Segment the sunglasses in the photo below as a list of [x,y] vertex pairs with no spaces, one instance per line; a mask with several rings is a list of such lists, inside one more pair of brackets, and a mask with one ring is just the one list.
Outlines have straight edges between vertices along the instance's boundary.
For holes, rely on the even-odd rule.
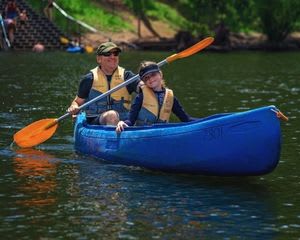
[[120,52],[121,51],[111,51],[113,52],[108,52],[100,54],[103,56],[108,57],[112,55],[117,56],[119,56]]

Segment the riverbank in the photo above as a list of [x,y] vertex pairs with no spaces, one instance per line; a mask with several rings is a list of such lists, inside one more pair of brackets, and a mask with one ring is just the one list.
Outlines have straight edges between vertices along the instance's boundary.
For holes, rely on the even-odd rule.
[[[157,23],[161,38],[153,36],[146,28],[142,28],[142,33],[140,38],[135,32],[125,31],[116,33],[114,32],[88,33],[84,34],[82,38],[82,43],[87,44],[95,48],[104,41],[113,41],[119,44],[125,49],[152,50],[181,50],[197,42],[206,36],[195,38],[185,32],[176,32],[172,29],[168,29],[164,24]],[[209,47],[208,49],[212,51],[225,51],[248,50],[258,50],[265,51],[263,50],[278,51],[296,51],[300,50],[300,32],[296,32],[289,35],[283,43],[276,45],[268,43],[265,35],[253,32],[248,34],[242,33],[229,33],[227,39],[220,43],[216,42]]]
[[[124,30],[116,32],[111,32],[105,31],[97,33],[89,33],[84,35],[84,38],[91,46],[96,47],[102,42],[109,40],[115,41],[124,48],[131,48],[143,50],[181,50],[186,48],[208,36],[200,36],[196,37],[191,35],[191,33],[178,30],[181,28],[173,26],[169,23],[158,19],[148,18],[147,21],[139,21],[136,15],[131,12],[123,3],[117,1],[112,5],[99,4],[99,7],[106,9],[107,12],[116,13],[126,22],[133,27],[133,30]],[[291,34],[288,36],[284,42],[278,45],[268,43],[265,35],[256,32],[252,32],[248,34],[242,33],[235,33],[231,31],[229,27],[225,25],[221,22],[217,27],[216,25],[212,35],[215,39],[215,42],[209,48],[210,50],[219,51],[246,50],[300,50],[300,32]]]
[[[60,6],[73,16],[80,16],[80,20],[89,24],[99,31],[96,33],[79,33],[83,44],[95,48],[100,44],[105,41],[111,40],[119,44],[123,49],[154,50],[181,50],[186,48],[208,36],[206,35],[196,37],[185,31],[179,29],[186,29],[187,21],[181,14],[177,14],[176,9],[174,10],[171,5],[165,4],[162,6],[152,6],[152,10],[142,18],[138,19],[136,14],[125,4],[121,1],[117,0],[115,1],[93,1],[84,3],[79,1],[73,1],[77,4],[71,5],[64,1],[60,1]],[[229,26],[221,22],[212,29],[212,24],[207,25],[206,33],[209,29],[213,32],[209,35],[215,37],[215,42],[208,49],[215,51],[254,50],[300,50],[300,33],[291,34],[284,42],[279,45],[267,43],[265,35],[253,32],[248,34],[232,32]],[[59,18],[59,12],[55,9],[56,17],[54,20],[55,24],[62,27],[65,20]],[[78,11],[80,7],[90,11],[97,10],[94,14],[86,14],[87,11]],[[72,37],[72,34],[79,34],[74,32],[67,34],[72,38],[78,38],[78,35]],[[161,16],[173,16],[173,18],[167,18]],[[92,18],[93,15],[97,15],[97,18]],[[31,3],[36,5],[36,0]],[[36,6],[38,10],[42,6]],[[185,25],[181,23],[185,21]],[[190,27],[190,31],[194,31]]]

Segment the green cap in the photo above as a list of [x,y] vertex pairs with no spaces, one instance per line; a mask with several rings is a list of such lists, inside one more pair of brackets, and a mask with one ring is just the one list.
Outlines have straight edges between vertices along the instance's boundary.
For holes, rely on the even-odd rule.
[[121,52],[121,50],[115,43],[111,42],[104,42],[106,43],[101,43],[103,44],[99,45],[96,51],[97,56],[98,55],[101,55],[102,53],[106,53],[112,50],[112,49],[116,49]]

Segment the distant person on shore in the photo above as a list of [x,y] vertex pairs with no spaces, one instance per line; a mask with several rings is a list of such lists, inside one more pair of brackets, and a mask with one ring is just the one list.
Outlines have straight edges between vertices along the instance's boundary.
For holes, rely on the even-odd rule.
[[80,46],[80,42],[79,38],[75,37],[70,41],[69,45],[70,43],[70,46],[75,47],[79,47]]
[[43,44],[40,42],[38,42],[33,46],[32,51],[35,52],[39,53],[44,52],[45,48]]
[[8,38],[11,45],[11,47],[13,47],[14,41],[14,37],[16,29],[16,21],[12,19],[6,19],[4,20],[7,31]]
[[[96,51],[96,58],[98,66],[90,70],[90,72],[83,77],[80,83],[77,95],[71,104],[67,111],[74,115],[78,113],[81,105],[108,91],[114,87],[135,76],[132,72],[125,69],[119,66],[119,54],[121,53],[121,49],[113,42],[105,42],[98,47]],[[116,125],[119,121],[119,119],[124,120],[128,118],[128,114],[131,104],[131,94],[138,91],[139,80],[138,80],[122,88],[108,96],[90,105],[84,109],[87,115],[87,120],[89,124],[104,125]]]
[[15,0],[8,0],[7,5],[6,3],[4,11],[5,13],[5,17],[6,19],[10,19],[14,20],[19,16],[20,12],[20,11],[17,5]]
[[187,122],[196,120],[196,118],[192,118],[186,113],[176,97],[174,95],[172,90],[166,87],[163,77],[163,73],[155,62],[145,61],[141,63],[139,72],[140,78],[144,83],[145,85],[141,87],[141,90],[135,98],[130,110],[129,114],[129,118],[124,121],[119,121],[116,128],[116,131],[119,132],[123,131],[125,127],[136,125],[139,126],[147,125],[151,125],[157,123],[165,123],[169,122],[170,116],[172,112],[183,122]]
[[14,42],[14,36],[16,29],[16,24],[14,20],[10,19],[6,19],[5,21],[7,30],[8,36],[11,46],[13,46]]
[[21,28],[25,28],[24,27],[26,23],[29,19],[27,15],[27,11],[25,9],[23,10],[22,10],[19,16],[19,21]]
[[53,3],[55,1],[51,0],[48,0],[47,3],[47,4],[44,9],[44,13],[47,18],[51,21],[52,21],[53,17],[53,6],[54,8]]
[[4,21],[7,29],[8,35],[9,40],[12,47],[13,47],[14,40],[14,36],[16,29],[16,20],[20,13],[20,11],[15,1],[16,0],[9,0],[6,5],[4,10],[5,14],[5,19]]

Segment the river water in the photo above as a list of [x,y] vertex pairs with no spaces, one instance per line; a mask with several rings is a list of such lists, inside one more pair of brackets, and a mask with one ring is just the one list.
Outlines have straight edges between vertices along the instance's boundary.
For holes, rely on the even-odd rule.
[[[11,144],[14,133],[30,123],[45,118],[56,118],[64,114],[76,92],[80,76],[95,66],[95,57],[91,55],[75,55],[59,52],[50,52],[41,54],[27,53],[6,53],[0,52],[1,109],[0,118],[0,234],[4,239],[300,239],[300,173],[299,169],[300,143],[300,81],[300,52],[265,53],[259,52],[215,53],[203,52],[188,58],[180,60],[163,67],[165,79],[185,108],[192,116],[202,117],[218,113],[240,111],[268,105],[275,105],[290,118],[288,122],[281,122],[282,130],[282,149],[280,161],[276,169],[268,175],[251,177],[214,177],[171,174],[151,171],[143,169],[111,164],[76,154],[73,149],[73,124],[71,119],[64,120],[52,138],[33,149],[20,149]],[[145,59],[159,61],[172,54],[167,52],[128,52],[121,56],[122,66],[136,71],[140,61]]]

